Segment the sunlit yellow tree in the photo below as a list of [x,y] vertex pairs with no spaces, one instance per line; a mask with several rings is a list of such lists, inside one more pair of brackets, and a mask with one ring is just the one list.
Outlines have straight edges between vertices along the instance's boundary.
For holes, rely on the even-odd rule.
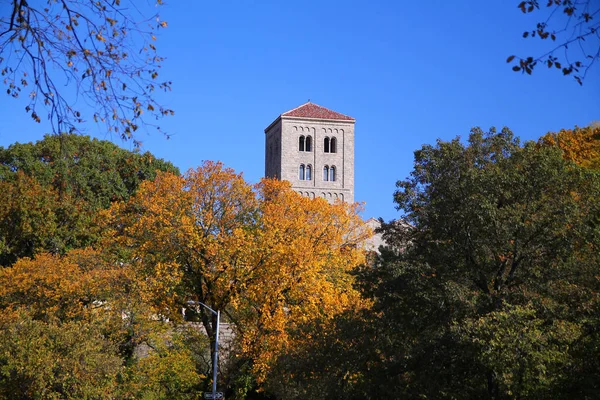
[[564,158],[574,162],[583,167],[597,170],[600,169],[600,125],[595,124],[582,128],[576,127],[573,129],[563,129],[556,133],[549,132],[541,138],[539,142],[544,145],[557,146],[562,150]]
[[[321,199],[313,200],[301,197],[290,189],[289,183],[267,180],[254,187],[245,182],[242,176],[218,163],[206,162],[197,169],[188,171],[183,177],[162,173],[152,182],[143,182],[138,193],[127,202],[113,206],[105,218],[108,228],[107,247],[113,246],[125,263],[135,263],[141,272],[162,283],[161,292],[173,294],[163,308],[177,314],[177,305],[189,308],[189,302],[201,302],[222,311],[233,326],[242,355],[253,359],[253,371],[260,380],[279,350],[290,343],[289,328],[315,318],[328,318],[345,309],[360,305],[347,270],[363,261],[362,240],[370,233],[358,215],[358,208],[343,203],[332,205]],[[208,311],[198,307],[198,317],[212,339],[215,334],[216,322]]]
[[[139,274],[129,265],[114,262],[97,251],[87,249],[71,251],[64,256],[41,253],[35,259],[21,258],[13,266],[0,269],[0,390],[0,399],[29,398],[197,398],[195,388],[200,381],[192,348],[185,345],[191,332],[180,329],[176,331],[145,299],[151,297],[148,292],[156,293],[154,282]],[[148,349],[145,355],[139,355],[142,348]]]
[[360,308],[362,304],[357,292],[352,287],[353,280],[349,272],[364,261],[364,241],[371,233],[358,215],[359,207],[340,202],[332,205],[322,198],[312,199],[303,197],[291,190],[290,183],[264,179],[258,186],[261,213],[260,234],[256,239],[254,262],[259,268],[254,269],[250,282],[239,298],[234,300],[233,305],[244,333],[241,339],[244,352],[251,355],[257,380],[261,380],[279,353],[288,346],[294,346],[296,342],[310,340],[307,336],[296,337],[292,333],[300,326],[315,320],[328,320],[343,311],[354,307]]

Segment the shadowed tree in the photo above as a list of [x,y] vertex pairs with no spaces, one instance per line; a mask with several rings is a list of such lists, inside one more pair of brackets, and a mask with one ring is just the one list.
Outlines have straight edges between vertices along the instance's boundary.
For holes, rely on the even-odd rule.
[[507,130],[486,132],[474,129],[466,142],[457,139],[426,146],[415,152],[415,166],[409,178],[398,182],[394,199],[407,224],[394,221],[382,225],[386,246],[373,265],[358,270],[358,283],[363,295],[374,302],[367,312],[338,315],[329,325],[306,326],[304,333],[311,341],[281,356],[270,386],[286,398],[334,398],[545,399],[595,398],[600,384],[598,370],[599,328],[597,315],[599,307],[600,233],[598,225],[600,185],[598,175],[563,158],[559,149],[530,142],[523,145]]

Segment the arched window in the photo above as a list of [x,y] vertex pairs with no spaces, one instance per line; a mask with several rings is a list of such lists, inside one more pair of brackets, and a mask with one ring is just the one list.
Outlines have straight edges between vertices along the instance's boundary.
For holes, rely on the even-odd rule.
[[332,153],[336,153],[337,151],[337,141],[335,137],[332,137],[330,141],[330,152]]
[[328,166],[324,166],[323,171],[323,179],[324,181],[328,181],[329,179],[329,168]]
[[300,136],[299,139],[299,151],[304,151],[305,149],[305,138],[304,136]]
[[302,163],[299,168],[299,180],[305,180],[305,167]]
[[335,181],[336,179],[336,170],[335,166],[331,166],[329,172],[329,180],[331,181]]
[[306,167],[305,176],[306,180],[312,180],[312,169],[311,165],[307,165]]
[[324,151],[325,153],[329,153],[330,151],[330,141],[329,137],[325,137],[324,140]]
[[311,136],[307,136],[306,138],[305,145],[305,151],[307,152],[311,152],[312,150],[312,138]]

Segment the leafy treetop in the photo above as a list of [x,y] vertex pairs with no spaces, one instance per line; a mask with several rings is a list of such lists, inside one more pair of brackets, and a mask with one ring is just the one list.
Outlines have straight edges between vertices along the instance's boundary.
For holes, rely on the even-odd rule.
[[149,153],[140,154],[122,149],[110,142],[73,134],[48,135],[37,143],[14,144],[6,148],[0,147],[0,265],[10,265],[20,257],[33,257],[40,252],[63,253],[69,249],[92,245],[98,237],[97,224],[95,220],[98,210],[108,208],[113,202],[127,199],[134,194],[142,181],[155,178],[157,170],[179,173],[171,163],[156,158]]
[[[279,352],[293,341],[288,331],[297,325],[313,319],[327,319],[349,307],[358,307],[359,302],[348,271],[363,261],[362,239],[369,235],[355,207],[342,203],[330,206],[324,199],[307,199],[293,192],[287,182],[265,180],[254,188],[244,181],[243,177],[220,163],[206,162],[201,166],[187,172],[183,177],[165,173],[158,174],[155,180],[144,182],[137,193],[125,203],[115,203],[102,219],[107,224],[107,248],[112,246],[119,254],[121,262],[134,265],[149,282],[157,281],[157,292],[172,293],[171,300],[187,309],[186,314],[201,322],[211,338],[215,335],[216,321],[213,315],[202,307],[197,308],[189,304],[199,301],[221,311],[235,331],[241,355],[253,359],[253,371],[260,381]],[[164,304],[163,309],[178,310],[172,305]]]
[[415,151],[415,168],[407,179],[398,182],[394,200],[410,224],[382,223],[386,244],[373,266],[360,268],[357,281],[364,295],[373,301],[373,306],[365,312],[338,314],[331,323],[307,325],[300,333],[311,338],[280,358],[271,387],[284,398],[330,397],[343,399],[372,398],[491,399],[548,399],[595,398],[598,392],[600,283],[598,276],[600,261],[599,207],[600,181],[598,174],[563,158],[559,149],[530,142],[523,144],[507,129],[484,132],[477,127],[466,140],[439,141]]
[[576,127],[573,129],[563,129],[556,133],[549,133],[540,138],[539,143],[545,145],[556,146],[562,150],[564,158],[574,162],[583,167],[595,170],[600,170],[600,125],[595,124],[582,128]]

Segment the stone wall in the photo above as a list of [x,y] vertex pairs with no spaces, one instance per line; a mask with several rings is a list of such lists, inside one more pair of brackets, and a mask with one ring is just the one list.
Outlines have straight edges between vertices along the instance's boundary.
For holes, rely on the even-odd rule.
[[[354,202],[354,121],[332,120],[322,120],[282,116],[267,128],[265,142],[265,176],[274,177],[291,182],[293,189],[303,195],[310,197],[323,197],[333,203],[337,198],[347,202]],[[299,151],[299,140],[300,136],[311,137],[312,145],[311,151]],[[299,180],[299,168],[301,164],[312,169],[311,180]],[[335,137],[336,143],[336,152],[324,152],[324,140],[327,136],[330,140]],[[325,166],[335,168],[335,181],[324,180],[323,171]]]

